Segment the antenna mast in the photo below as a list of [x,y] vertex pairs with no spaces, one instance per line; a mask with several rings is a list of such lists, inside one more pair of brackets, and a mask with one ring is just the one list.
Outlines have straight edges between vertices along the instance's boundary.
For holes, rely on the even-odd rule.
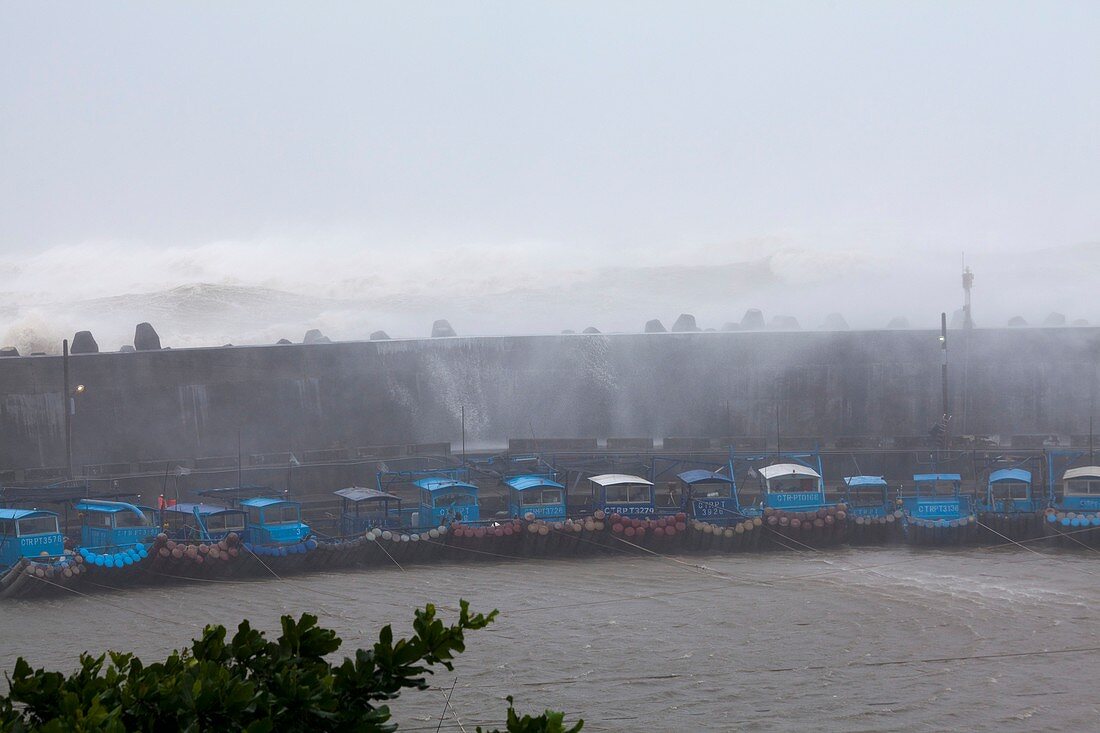
[[973,324],[971,306],[971,290],[974,278],[974,275],[970,268],[964,265],[962,276],[962,283],[964,291],[964,312],[963,327],[968,330],[973,328]]

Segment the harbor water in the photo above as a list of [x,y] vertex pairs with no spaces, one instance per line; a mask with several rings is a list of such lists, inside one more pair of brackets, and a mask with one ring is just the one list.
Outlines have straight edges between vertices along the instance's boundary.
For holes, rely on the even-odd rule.
[[441,669],[426,692],[408,692],[391,706],[403,731],[473,731],[477,725],[503,725],[508,693],[524,713],[555,707],[586,721],[585,730],[714,730],[995,731],[1084,730],[1096,728],[1100,705],[1094,693],[1100,601],[1096,552],[1029,551],[1021,548],[929,550],[890,548],[699,557],[630,556],[336,572],[281,579],[200,583],[0,604],[0,666],[10,672],[18,655],[50,668],[71,669],[79,651],[131,650],[151,661],[186,643],[207,623],[237,624],[244,617],[263,629],[277,630],[279,615],[312,612],[343,637],[345,654],[372,641],[382,625],[393,624],[398,635],[409,632],[413,606],[431,601],[442,607],[443,619],[454,619],[460,597],[478,611],[501,609],[500,618],[485,630],[470,633],[452,674]]

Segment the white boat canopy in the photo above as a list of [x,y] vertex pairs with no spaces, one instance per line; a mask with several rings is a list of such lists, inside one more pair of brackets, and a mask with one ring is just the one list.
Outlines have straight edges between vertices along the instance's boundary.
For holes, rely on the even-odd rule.
[[766,481],[775,478],[794,476],[802,476],[820,479],[820,475],[811,468],[800,464],[784,463],[766,466],[756,470]]
[[1100,466],[1092,465],[1094,466],[1088,466],[1073,468],[1066,471],[1063,475],[1063,480],[1069,480],[1081,478],[1087,478],[1100,479]]
[[589,480],[596,484],[601,486],[632,485],[644,485],[653,486],[652,482],[638,476],[622,474],[604,474],[602,475],[592,476]]

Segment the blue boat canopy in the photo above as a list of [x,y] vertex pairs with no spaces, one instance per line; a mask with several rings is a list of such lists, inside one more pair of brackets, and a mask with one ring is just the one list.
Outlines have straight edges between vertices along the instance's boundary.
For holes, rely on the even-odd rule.
[[688,485],[693,485],[699,483],[722,482],[722,483],[733,484],[733,479],[720,473],[699,469],[682,472],[677,477],[684,483]]
[[886,480],[881,476],[869,476],[861,475],[859,476],[845,477],[844,480],[849,487],[866,486],[887,486]]
[[291,504],[298,505],[301,503],[285,499],[264,497],[256,497],[240,501],[241,506],[261,508],[279,504]]
[[961,475],[957,473],[931,473],[927,474],[916,474],[912,477],[914,481],[920,483],[941,481],[945,481],[961,482]]
[[1001,469],[991,473],[989,479],[990,483],[1005,481],[1021,482],[1030,484],[1032,480],[1032,474],[1028,471],[1021,469]]
[[334,494],[338,495],[354,503],[365,501],[400,501],[399,497],[393,494],[373,488],[351,487],[334,491]]
[[504,482],[512,488],[518,491],[534,488],[542,488],[540,487],[563,489],[565,488],[562,484],[545,476],[535,475],[522,475],[504,479]]
[[0,508],[0,520],[16,520],[32,516],[45,515],[57,516],[57,514],[48,510],[22,509]]
[[199,503],[193,503],[185,502],[166,507],[163,511],[173,512],[190,515],[197,513],[203,516],[207,516],[223,512],[232,511],[240,511],[222,505]]
[[433,493],[439,491],[449,489],[464,489],[477,491],[477,487],[472,484],[448,478],[434,477],[429,477],[415,480],[413,484],[419,488]]
[[125,511],[129,511],[143,518],[144,516],[143,512],[135,505],[124,502],[90,499],[86,499],[76,502],[75,507],[78,511],[108,513],[113,514]]

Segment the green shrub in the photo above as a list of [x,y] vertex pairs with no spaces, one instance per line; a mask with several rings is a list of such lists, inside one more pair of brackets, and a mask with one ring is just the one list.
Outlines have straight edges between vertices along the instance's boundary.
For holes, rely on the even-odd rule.
[[[17,660],[6,695],[0,698],[0,730],[20,733],[105,732],[168,730],[260,733],[335,732],[380,732],[396,730],[388,704],[407,689],[424,690],[436,664],[452,671],[454,656],[465,650],[465,631],[485,628],[498,613],[470,615],[467,601],[461,601],[458,622],[446,627],[431,604],[415,612],[412,637],[394,641],[391,626],[383,627],[375,644],[334,666],[326,658],[342,644],[334,631],[317,626],[317,616],[281,617],[282,634],[272,642],[244,620],[230,641],[224,626],[208,626],[190,648],[173,652],[165,661],[147,665],[132,654],[112,652],[101,656],[80,655],[80,669],[69,675],[32,668],[22,657]],[[576,733],[583,723],[566,730],[562,714],[549,711],[538,717],[517,716],[510,696],[506,730],[512,733]]]

